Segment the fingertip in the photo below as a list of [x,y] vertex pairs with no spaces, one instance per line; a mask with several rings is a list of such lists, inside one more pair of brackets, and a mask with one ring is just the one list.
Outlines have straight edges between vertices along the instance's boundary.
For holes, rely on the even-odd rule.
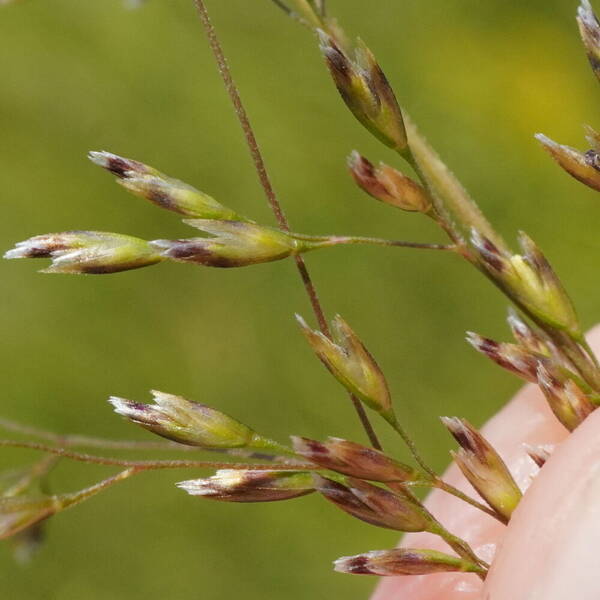
[[[529,383],[523,387],[507,405],[488,421],[481,431],[499,452],[522,489],[528,488],[533,478],[538,472],[538,468],[530,458],[524,445],[556,445],[568,438],[569,432],[557,421],[538,387]],[[460,574],[441,574],[428,576],[384,578],[378,585],[371,600],[403,600],[408,597],[414,600],[480,600],[482,592],[482,583],[472,575]],[[486,552],[492,555],[508,529],[483,514],[438,490],[434,490],[428,497],[426,505],[448,528],[468,541],[479,553]],[[580,444],[584,444],[590,430],[597,431],[600,426],[600,413],[591,416],[568,441],[574,449],[569,454],[574,465],[578,462],[577,449]],[[408,534],[403,539],[401,546],[425,547],[447,551],[447,547],[437,538],[428,534]],[[455,466],[451,465],[443,476],[445,480],[471,495],[475,494]],[[593,350],[600,350],[600,323],[589,331],[587,339]],[[561,492],[563,484],[558,475],[553,484],[557,493]],[[518,539],[520,535],[519,525],[512,522],[508,530],[517,531],[513,535]],[[495,590],[492,600],[514,597],[506,594],[497,595]],[[526,555],[520,557],[523,567],[527,572],[528,559]],[[506,578],[510,580],[510,568],[505,568]],[[523,511],[520,506],[514,516]],[[498,568],[494,559],[494,572]]]
[[600,560],[597,550],[600,545],[600,412],[595,412],[556,449],[524,497],[514,514],[507,532],[494,560],[485,588],[489,598],[520,600],[539,598],[546,600],[564,600],[576,592],[578,600],[595,600],[598,596],[597,574]]

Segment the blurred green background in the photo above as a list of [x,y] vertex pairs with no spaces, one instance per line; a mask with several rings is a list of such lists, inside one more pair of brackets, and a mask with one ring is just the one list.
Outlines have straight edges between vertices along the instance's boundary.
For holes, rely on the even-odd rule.
[[[0,11],[0,160],[2,211],[0,234],[3,250],[34,234],[72,229],[117,231],[148,238],[189,236],[190,231],[174,216],[127,194],[84,157],[89,149],[105,149],[143,161],[204,190],[243,213],[273,223],[189,0],[151,0],[139,11],[126,11],[119,0],[27,0]],[[291,260],[230,271],[169,264],[103,278],[36,275],[37,262],[2,263],[2,415],[58,431],[147,440],[152,436],[116,418],[105,401],[111,393],[144,401],[152,387],[215,405],[283,441],[289,433],[363,439],[345,395],[312,356],[291,318],[295,311],[309,316],[309,308]],[[562,142],[583,146],[581,123],[596,125],[598,86],[586,62],[574,23],[575,0],[404,0],[330,0],[330,7],[350,32],[359,33],[374,50],[403,103],[503,233],[511,240],[522,227],[544,248],[573,295],[586,328],[598,320],[597,229],[600,207],[594,194],[560,171],[531,137],[539,130]],[[333,574],[329,563],[337,556],[394,545],[397,535],[351,520],[316,497],[268,505],[242,506],[196,501],[172,486],[192,472],[161,472],[144,474],[49,522],[47,545],[29,567],[15,565],[7,543],[0,545],[0,590],[10,600],[85,600],[230,599],[366,597],[375,581]],[[364,339],[388,375],[399,413],[430,461],[442,469],[452,444],[436,419],[439,414],[461,414],[479,425],[499,408],[520,384],[473,352],[462,340],[466,328],[506,339],[505,301],[476,273],[452,257],[434,253],[364,247],[335,249],[309,255],[308,262],[328,313],[340,312]],[[345,156],[355,147],[374,160],[398,161],[354,122],[331,85],[312,37],[265,0],[208,2],[292,226],[301,232],[373,235],[428,241],[443,239],[426,221],[373,202],[355,188],[346,173]],[[54,490],[76,490],[114,471],[64,462],[55,472]],[[0,466],[29,463],[36,455],[24,451],[2,451]],[[400,443],[382,427],[385,445],[404,457]]]

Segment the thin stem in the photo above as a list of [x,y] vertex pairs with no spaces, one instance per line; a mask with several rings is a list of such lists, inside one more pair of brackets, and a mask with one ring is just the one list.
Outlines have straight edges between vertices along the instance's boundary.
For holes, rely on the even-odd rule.
[[432,243],[426,243],[397,240],[391,240],[373,237],[357,236],[312,236],[295,234],[294,237],[301,240],[312,241],[322,244],[322,247],[341,245],[372,245],[392,247],[400,247],[418,249],[440,250],[445,251],[457,251],[457,246],[453,244],[452,245]]
[[[400,436],[409,450],[415,461],[430,478],[430,482],[423,484],[436,487],[460,499],[487,514],[506,524],[497,513],[485,505],[472,498],[455,487],[442,480],[437,474],[425,461],[417,449],[416,444],[394,416],[390,416],[385,419]],[[419,485],[418,481],[415,485]]]
[[409,450],[414,459],[421,468],[434,480],[438,479],[438,477],[434,470],[427,464],[418,451],[415,443],[405,429],[400,424],[394,415],[390,415],[388,416],[384,416],[385,419],[400,436]]
[[198,451],[198,447],[187,446],[173,442],[152,442],[125,440],[115,440],[78,435],[79,434],[60,434],[28,425],[23,424],[1,417],[0,418],[0,428],[17,433],[37,438],[72,447],[94,447],[113,450],[165,450]]
[[[517,305],[520,303],[492,276],[478,262],[464,240],[461,232],[454,222],[451,213],[445,203],[439,200],[436,187],[446,193],[448,203],[463,226],[475,228],[492,241],[498,248],[509,251],[503,239],[493,228],[480,209],[469,196],[460,183],[418,132],[415,125],[407,117],[406,122],[411,142],[410,151],[401,155],[412,167],[429,195],[434,209],[431,215],[455,243],[458,251],[465,259],[477,268]],[[578,340],[579,344],[567,335],[542,322],[537,323],[551,336],[588,383],[596,390],[600,390],[600,364],[597,358],[585,340]],[[526,307],[519,306],[528,314],[537,321]],[[435,166],[425,162],[424,158]]]
[[[200,452],[221,453],[230,456],[261,460],[290,460],[289,456],[280,456],[276,452],[270,453],[266,447],[264,451],[257,451],[240,448],[227,449],[223,448],[201,448],[194,446],[189,446],[174,442],[135,441],[129,440],[116,440],[92,437],[75,434],[60,434],[19,423],[0,417],[0,428],[17,433],[53,442],[62,446],[72,448],[76,447],[99,448],[107,450],[129,450],[133,451],[148,450],[173,451],[191,452],[196,453]],[[287,455],[292,452],[283,446],[279,449]]]
[[285,215],[276,195],[266,168],[265,163],[247,113],[236,85],[223,50],[203,0],[194,0],[198,13],[206,34],[211,49],[217,64],[218,70],[234,108],[236,114],[242,128],[257,174],[270,206],[281,229],[289,232],[289,226]]
[[132,467],[124,470],[89,487],[74,493],[61,495],[60,497],[63,509],[72,507],[86,500],[107,488],[134,475],[135,475],[143,470],[136,467]]
[[[248,116],[235,83],[223,50],[203,0],[193,0],[206,34],[209,44],[217,64],[218,69],[240,124],[258,176],[268,202],[280,228],[285,231],[290,231],[289,223],[274,190],[261,152]],[[324,311],[318,297],[317,292],[303,258],[296,254],[295,261],[320,329],[329,338],[330,333]],[[381,445],[362,405],[356,397],[350,396],[352,403],[364,429],[372,445],[377,449],[381,449]]]
[[497,512],[483,504],[472,498],[455,487],[438,477],[434,480],[433,486],[454,496],[494,518],[503,524],[507,524],[506,520],[501,517]]
[[435,532],[460,556],[486,569],[486,572],[476,574],[484,581],[490,565],[478,557],[467,542],[451,533],[437,521],[439,529]]
[[[406,497],[410,502],[418,504],[423,512],[427,517],[431,524],[427,531],[441,537],[460,556],[488,570],[489,565],[477,556],[468,543],[450,532],[430,513],[426,507],[422,505],[412,492],[402,485],[394,487],[397,493]],[[485,579],[486,573],[477,573],[481,579]]]
[[451,240],[458,245],[464,245],[464,240],[460,231],[456,226],[451,216],[444,205],[438,198],[420,164],[416,159],[412,151],[412,149],[401,155],[414,170],[420,182],[426,190],[432,205],[432,216],[437,223],[441,226]]
[[11,497],[16,496],[24,492],[35,480],[44,476],[50,472],[60,459],[60,457],[50,455],[45,457],[32,466],[21,478],[8,488],[2,491],[2,497]]
[[[434,206],[447,227],[451,229],[453,240],[457,242],[462,239],[462,231],[469,230],[474,227],[493,242],[498,248],[507,249],[506,244],[500,235],[494,229],[476,204],[462,185],[420,133],[408,115],[404,113],[404,120],[409,140],[410,151],[402,155],[413,167],[427,188]],[[461,227],[457,227],[453,217],[456,217]]]
[[297,464],[279,463],[262,464],[203,461],[185,460],[145,460],[137,461],[112,458],[74,452],[63,448],[32,442],[13,440],[0,440],[0,447],[9,447],[30,449],[44,452],[77,461],[96,464],[118,466],[140,470],[199,468],[234,469],[273,470],[317,470],[316,465],[301,463]]

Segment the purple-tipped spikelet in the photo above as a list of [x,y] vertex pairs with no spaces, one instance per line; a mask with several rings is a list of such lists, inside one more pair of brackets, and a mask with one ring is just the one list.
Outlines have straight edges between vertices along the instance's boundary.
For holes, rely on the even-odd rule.
[[5,253],[4,258],[8,259],[27,258],[50,258],[53,264],[42,272],[47,273],[94,274],[106,274],[135,269],[162,262],[164,258],[150,242],[130,236],[112,233],[89,231],[71,231],[60,233],[40,235],[16,244],[15,248]]
[[127,478],[134,472],[131,468],[87,488],[75,492],[49,496],[0,496],[0,540],[11,537],[37,524],[51,516],[59,512],[76,505],[92,497],[112,484]]
[[582,0],[578,9],[577,22],[578,23],[582,39],[586,48],[589,61],[596,76],[600,79],[600,24],[593,10],[589,0]]
[[373,357],[346,322],[338,314],[331,322],[333,341],[321,332],[310,328],[300,315],[295,316],[306,338],[317,356],[340,383],[371,408],[387,418],[392,418],[393,412],[390,393],[383,373]]
[[15,497],[0,497],[0,540],[11,537],[40,522],[58,512],[61,508],[61,502],[55,497],[50,496],[39,498],[32,498],[24,496],[17,496]]
[[210,196],[181,181],[167,176],[155,169],[140,162],[102,151],[89,153],[90,160],[118,177],[118,182],[129,191],[161,207],[186,216],[209,219],[246,220],[232,210],[224,206]]
[[336,40],[326,32],[319,30],[320,48],[335,84],[345,103],[360,123],[381,141],[392,149],[402,152],[406,149],[408,143],[401,110],[390,85],[371,51],[361,40],[357,41],[354,59],[350,58],[346,52]]
[[488,441],[464,419],[453,417],[442,417],[441,420],[459,444],[460,448],[457,452],[451,452],[452,456],[466,478],[485,501],[507,522],[521,499],[522,494],[504,462]]
[[394,576],[422,575],[446,572],[462,572],[483,573],[483,568],[469,561],[437,551],[408,548],[397,548],[390,550],[373,551],[353,556],[341,557],[334,562],[334,570],[342,573],[363,575]]
[[555,345],[540,331],[527,324],[518,314],[514,309],[510,308],[507,321],[514,337],[519,346],[532,353],[542,356],[556,356],[557,352]]
[[554,449],[554,445],[543,445],[533,446],[528,444],[524,444],[524,447],[527,452],[528,456],[532,459],[539,468],[542,468],[546,462],[550,457]]
[[294,254],[307,251],[313,248],[310,242],[300,241],[290,234],[271,228],[247,222],[198,219],[190,219],[183,222],[210,235],[212,237],[174,240],[156,240],[151,243],[164,257],[181,262],[189,262],[207,266],[224,268],[239,267],[280,260]]
[[158,435],[182,444],[207,448],[261,447],[262,438],[247,426],[217,410],[200,403],[190,401],[182,397],[157,391],[151,391],[155,404],[138,403],[112,396],[109,401],[113,406],[116,413]]
[[573,337],[581,339],[581,329],[572,303],[559,279],[545,256],[535,242],[525,232],[519,232],[518,241],[522,251],[522,255],[514,255],[510,260],[517,277],[516,281],[512,284],[521,303],[525,305],[531,314],[555,328],[563,330]]
[[552,410],[558,419],[570,432],[577,427],[595,410],[595,406],[575,381],[539,363],[537,371],[537,380],[540,388],[544,394]]
[[224,469],[209,478],[184,481],[176,485],[192,495],[215,500],[231,502],[268,502],[286,500],[306,495],[315,491],[312,474],[304,471],[250,470]]
[[[47,272],[111,274],[168,260],[222,268],[247,266],[296,256],[301,276],[321,324],[323,315],[308,272],[297,255],[317,248],[356,243],[449,250],[465,258],[496,284],[534,326],[512,311],[508,320],[516,343],[502,343],[468,332],[467,340],[503,368],[539,385],[556,417],[571,432],[589,416],[600,400],[600,368],[584,338],[573,305],[546,257],[526,234],[519,233],[520,253],[513,253],[409,118],[405,119],[390,84],[369,48],[360,39],[352,47],[335,21],[326,15],[325,0],[273,0],[277,5],[315,31],[320,39],[320,48],[339,93],[356,119],[379,140],[402,156],[413,169],[421,184],[382,162],[377,167],[355,150],[347,162],[356,185],[375,198],[400,209],[427,214],[449,235],[453,245],[417,243],[353,236],[310,236],[291,233],[271,189],[258,148],[203,1],[195,3],[248,142],[257,172],[281,229],[262,226],[229,209],[210,196],[143,163],[106,152],[90,152],[89,159],[114,175],[125,189],[163,208],[187,217],[184,223],[201,231],[201,238],[147,241],[124,235],[91,231],[75,231],[37,236],[16,245],[4,258],[49,258],[53,262]],[[484,580],[488,565],[466,543],[439,523],[412,492],[411,483],[438,487],[507,524],[523,495],[505,463],[490,443],[464,419],[442,416],[442,421],[461,447],[451,455],[466,478],[493,511],[444,482],[425,464],[395,416],[388,384],[378,364],[348,324],[337,315],[332,322],[332,335],[313,329],[298,315],[299,325],[317,357],[350,393],[386,419],[402,437],[423,472],[399,462],[376,449],[331,436],[324,442],[292,436],[294,452],[214,408],[170,394],[153,391],[153,405],[111,397],[115,412],[155,434],[181,444],[264,460],[260,465],[229,464],[208,478],[184,480],[176,485],[189,494],[219,501],[246,503],[288,500],[317,491],[344,512],[371,525],[404,532],[427,532],[440,536],[458,554],[454,556],[427,549],[396,548],[343,557],[334,562],[336,571],[353,574],[389,576],[455,572],[474,573]],[[127,466],[127,470],[76,493],[41,497],[21,495],[48,474],[53,462],[38,467],[0,491],[0,539],[22,534],[35,538],[41,521],[88,498],[111,485],[144,469],[217,464],[192,461],[122,461],[64,451],[38,444],[3,439],[2,445],[48,451],[51,462],[67,457],[87,462]],[[600,192],[600,134],[588,127],[587,137],[592,149],[584,153],[538,134],[537,139],[568,174]],[[588,0],[581,0],[577,20],[591,65],[600,80],[600,24]],[[541,469],[550,455],[552,447],[527,447],[530,457]],[[379,448],[377,437],[360,406],[355,406],[373,446]],[[135,448],[127,442],[105,446]],[[123,0],[134,7],[145,0]],[[9,424],[4,427],[20,432],[26,429]],[[48,433],[47,438],[59,444],[59,436]]]
[[368,194],[384,203],[394,206],[403,210],[426,213],[431,209],[431,203],[427,193],[423,187],[397,170],[383,163],[376,167],[356,151],[353,151],[348,160],[349,170],[356,184]]
[[423,480],[423,476],[416,470],[387,456],[383,452],[352,442],[339,438],[329,437],[325,443],[302,437],[292,436],[293,447],[297,454],[324,468],[356,478],[382,482],[411,482]]
[[549,362],[548,358],[530,351],[519,345],[510,343],[500,342],[482,336],[473,332],[467,332],[466,339],[476,350],[487,356],[498,365],[526,380],[535,383],[537,382],[537,373],[538,365],[542,362]]
[[504,250],[499,248],[493,241],[481,234],[478,230],[473,228],[471,231],[471,238],[470,240],[480,262],[489,272],[498,276],[502,275],[510,270],[510,255]]
[[119,178],[138,177],[149,175],[161,175],[159,171],[145,164],[135,160],[127,158],[105,151],[90,151],[87,156],[93,163],[105,169]]
[[400,496],[376,486],[355,478],[346,478],[346,485],[315,474],[313,476],[315,488],[328,500],[344,511],[353,516],[372,525],[407,532],[412,532],[428,530],[433,526],[432,518],[423,508],[417,500],[409,496]]
[[523,254],[511,254],[500,249],[487,238],[483,236],[476,230],[472,230],[471,243],[480,264],[494,280],[514,301],[525,312],[538,323],[542,323],[555,329],[562,330],[578,342],[582,339],[581,329],[572,303],[560,281],[549,263],[537,245],[523,232],[519,233],[518,240]]
[[539,133],[535,137],[558,164],[571,176],[594,190],[600,191],[600,171],[597,165],[597,154],[594,149],[589,153],[584,153],[574,148],[564,145],[555,142],[543,134]]

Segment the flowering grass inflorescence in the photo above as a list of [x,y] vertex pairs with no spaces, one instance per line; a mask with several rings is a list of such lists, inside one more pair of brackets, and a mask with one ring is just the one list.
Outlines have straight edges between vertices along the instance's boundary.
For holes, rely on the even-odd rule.
[[[114,397],[110,399],[116,413],[168,441],[155,446],[167,449],[201,448],[248,459],[252,463],[181,461],[125,461],[74,452],[69,448],[78,445],[117,447],[119,443],[42,432],[1,420],[0,426],[46,440],[48,444],[3,439],[0,445],[33,448],[48,454],[43,460],[0,489],[0,538],[33,534],[43,520],[138,472],[162,468],[219,467],[212,477],[182,481],[178,486],[192,496],[231,502],[266,502],[292,499],[316,492],[350,515],[372,525],[402,532],[428,531],[444,539],[456,555],[421,548],[378,550],[336,560],[335,569],[346,573],[390,576],[464,571],[484,579],[489,565],[429,512],[413,491],[415,486],[440,488],[507,524],[523,493],[494,447],[464,419],[446,416],[442,420],[460,447],[452,456],[481,499],[472,498],[442,480],[425,462],[394,410],[392,394],[383,372],[356,332],[338,314],[329,325],[301,254],[333,246],[365,244],[447,251],[475,267],[514,304],[507,319],[515,342],[500,342],[469,332],[471,346],[514,374],[539,386],[558,420],[571,432],[596,408],[600,399],[600,368],[585,339],[571,300],[543,252],[525,232],[518,233],[519,253],[512,251],[404,111],[374,54],[361,39],[353,43],[326,10],[325,0],[272,0],[287,13],[313,31],[339,94],[356,119],[377,139],[397,153],[400,167],[406,167],[411,175],[383,163],[376,166],[355,150],[347,160],[351,176],[360,188],[382,203],[432,219],[449,238],[448,245],[340,235],[316,236],[292,232],[272,187],[256,139],[202,0],[194,0],[250,149],[260,179],[277,221],[277,227],[257,223],[195,188],[141,162],[106,152],[90,152],[90,160],[116,176],[119,184],[132,193],[185,218],[183,222],[204,234],[186,239],[146,241],[129,235],[90,231],[73,231],[35,236],[16,245],[4,258],[51,258],[47,273],[107,274],[173,261],[220,268],[232,268],[294,258],[318,321],[315,329],[297,315],[300,328],[315,354],[349,394],[369,438],[369,445],[337,438],[321,441],[293,436],[290,447],[275,441],[216,409],[175,395],[153,391],[153,405]],[[76,493],[49,495],[36,490],[48,476],[58,457],[126,467],[121,473]],[[538,135],[543,146],[569,174],[600,192],[600,135],[588,128],[589,151],[583,153]],[[593,71],[600,74],[600,25],[588,0],[582,0],[577,19]],[[386,421],[405,441],[415,465],[401,463],[382,449],[366,411]],[[541,468],[551,452],[551,448],[530,448],[529,455]],[[123,442],[121,447],[142,449],[145,445]]]

